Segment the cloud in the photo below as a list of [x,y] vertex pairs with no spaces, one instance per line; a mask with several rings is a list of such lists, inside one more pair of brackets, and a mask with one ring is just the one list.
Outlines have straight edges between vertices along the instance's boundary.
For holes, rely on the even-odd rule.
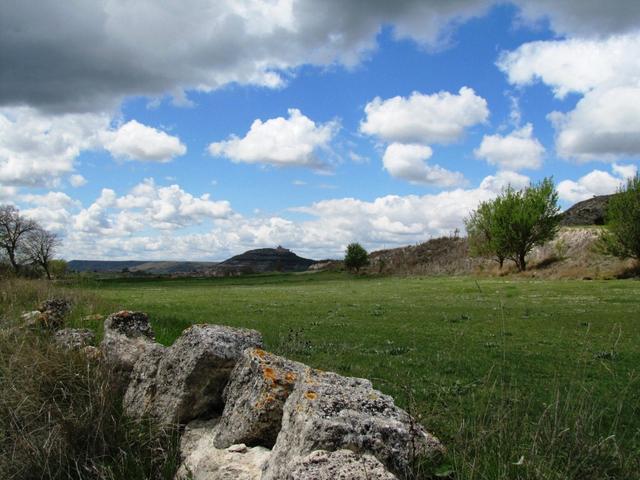
[[538,81],[550,86],[557,98],[563,98],[570,93],[584,94],[599,87],[626,85],[632,84],[640,79],[640,67],[633,53],[640,51],[640,31],[626,35],[614,36],[604,39],[586,39],[580,38],[564,40],[528,42],[511,52],[503,52],[498,59],[497,65],[507,76],[510,83],[515,85],[526,86]]
[[487,190],[492,192],[499,193],[506,187],[510,186],[516,190],[520,190],[526,187],[530,184],[530,178],[524,175],[511,171],[500,171],[493,175],[487,176],[482,181],[479,188],[483,190]]
[[505,136],[497,134],[484,136],[480,146],[474,150],[474,155],[479,158],[486,160],[490,165],[495,165],[500,169],[515,171],[523,169],[538,169],[542,164],[542,157],[545,151],[544,147],[537,139],[533,137],[533,128],[531,124],[527,124],[521,128],[516,130]]
[[148,161],[164,163],[171,161],[175,157],[184,155],[187,150],[178,137],[172,136],[164,132],[142,124],[135,120],[131,120],[115,130],[103,133],[103,140],[104,148],[110,152],[116,159]]
[[131,2],[120,0],[75,4],[51,0],[27,1],[4,4],[0,13],[0,56],[3,60],[3,73],[0,77],[0,104],[27,104],[54,111],[83,111],[110,110],[127,96],[140,94],[155,97],[170,93],[177,103],[190,103],[183,93],[188,90],[210,91],[232,83],[279,88],[295,68],[303,64],[326,65],[338,64],[355,65],[365,53],[375,48],[376,38],[382,25],[391,25],[396,37],[413,38],[422,44],[438,45],[445,41],[452,26],[484,12],[489,4],[484,0],[458,0],[451,2],[412,0],[391,4],[361,0],[345,3],[338,0],[300,0],[248,1],[222,0],[218,1],[186,0],[178,5],[150,0]]
[[394,177],[403,179],[415,184],[419,184],[443,186],[451,186],[460,184],[464,182],[464,176],[460,173],[447,170],[437,165],[432,166],[425,163],[432,156],[432,149],[425,145],[393,143],[386,148],[383,158],[383,164],[385,169]]
[[85,177],[79,174],[74,174],[69,177],[69,183],[74,187],[80,187],[86,184],[88,182],[87,181]]
[[109,116],[102,114],[70,114],[54,116],[43,114],[32,108],[24,107],[0,109],[0,182],[10,185],[21,186],[45,186],[55,184],[59,177],[73,171],[75,159],[82,150],[100,148],[99,133],[109,125]]
[[556,129],[556,150],[559,156],[580,161],[604,160],[611,161],[626,157],[640,157],[640,64],[633,53],[640,51],[640,31],[601,39],[575,39],[526,43],[512,52],[503,53],[498,62],[499,68],[505,72],[512,84],[524,86],[540,81],[551,87],[556,97],[563,98],[571,92],[582,95],[575,108],[568,112],[552,112],[548,117]]
[[460,139],[466,128],[486,121],[489,114],[486,100],[476,95],[473,89],[463,86],[457,94],[442,91],[431,95],[414,92],[407,98],[398,96],[385,100],[377,97],[365,106],[366,119],[360,124],[360,131],[366,134],[376,136],[387,142],[432,144],[437,143],[447,144]]
[[619,0],[609,3],[598,0],[516,0],[516,4],[521,7],[521,15],[526,21],[535,22],[545,18],[548,19],[553,30],[560,34],[575,36],[600,36],[625,32],[636,30],[640,16],[640,4],[634,0]]
[[[3,70],[0,76],[0,105],[29,105],[58,112],[112,110],[125,96],[144,95],[156,98],[168,94],[174,98],[174,103],[190,104],[185,92],[189,90],[210,91],[232,83],[280,88],[301,64],[353,66],[376,46],[376,38],[383,25],[390,26],[395,37],[412,39],[433,49],[446,45],[454,27],[487,12],[492,5],[503,3],[496,0],[408,0],[400,2],[386,2],[326,0],[220,1],[185,0],[178,5],[154,0],[137,0],[135,4],[122,0],[74,3],[51,0],[25,0],[18,2],[4,2],[0,8],[0,56],[3,60]],[[525,18],[532,21],[546,15],[557,33],[574,35],[621,33],[637,27],[639,4],[633,0],[604,3],[597,0],[518,0]]]
[[5,186],[0,184],[0,202],[5,203],[13,203],[18,192],[18,189],[15,187]]
[[324,168],[324,164],[317,154],[318,149],[327,149],[338,128],[338,124],[334,121],[323,124],[317,124],[303,114],[297,109],[288,109],[289,118],[278,117],[264,121],[256,119],[244,137],[231,136],[228,140],[209,144],[209,153],[214,156],[224,156],[237,163],[264,163],[279,166],[304,166],[316,168]]
[[634,165],[620,165],[614,164],[612,169],[615,176],[607,172],[596,169],[580,178],[576,181],[568,180],[564,180],[558,184],[557,189],[561,200],[574,203],[590,198],[594,196],[615,193],[618,188],[622,185],[627,178],[634,176],[637,172],[637,167]]
[[598,89],[589,93],[578,102],[575,109],[567,113],[553,112],[549,117],[557,131],[556,140],[556,153],[565,158],[572,158],[580,161],[605,160],[610,161],[625,157],[640,157],[640,86],[630,86]]
[[42,195],[28,194],[20,196],[20,202],[32,205],[32,207],[20,209],[22,214],[36,221],[46,229],[59,233],[64,232],[68,226],[72,223],[72,210],[80,207],[80,202],[74,200],[65,193],[52,191]]

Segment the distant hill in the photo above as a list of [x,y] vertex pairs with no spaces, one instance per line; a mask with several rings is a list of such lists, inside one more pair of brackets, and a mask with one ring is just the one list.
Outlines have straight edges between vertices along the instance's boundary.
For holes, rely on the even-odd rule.
[[143,273],[155,275],[178,274],[200,274],[205,275],[217,265],[217,262],[197,262],[175,261],[112,261],[90,260],[73,260],[68,263],[68,269],[77,272],[114,273],[132,272]]
[[604,225],[607,206],[610,199],[613,195],[600,195],[577,203],[565,211],[561,215],[561,226]]
[[217,265],[214,270],[217,275],[231,275],[247,273],[282,272],[296,272],[305,271],[317,261],[300,257],[290,250],[280,247],[276,248],[267,248],[251,250],[235,256]]

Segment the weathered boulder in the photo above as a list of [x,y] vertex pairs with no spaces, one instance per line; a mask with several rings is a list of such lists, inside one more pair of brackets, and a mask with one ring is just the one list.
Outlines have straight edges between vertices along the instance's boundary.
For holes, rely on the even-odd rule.
[[262,474],[262,470],[270,455],[270,450],[262,447],[249,448],[244,445],[234,445],[226,449],[216,449],[213,445],[213,430],[217,420],[207,422],[197,421],[190,422],[186,427],[181,440],[181,457],[183,461],[176,475],[176,480],[259,480]]
[[62,298],[51,298],[44,301],[39,305],[38,309],[42,314],[38,320],[41,327],[52,330],[56,330],[61,329],[64,325],[65,318],[71,309],[71,303],[69,300]]
[[373,389],[369,380],[343,377],[334,373],[308,369],[301,375],[284,407],[281,431],[274,446],[272,455],[264,471],[263,480],[280,480],[286,478],[297,462],[315,450],[329,450],[348,449],[360,454],[368,453],[376,457],[388,470],[401,477],[409,471],[413,459],[420,455],[436,456],[444,450],[437,438],[428,433],[403,410],[395,406],[392,398]]
[[293,469],[281,480],[397,480],[396,476],[391,473],[374,457],[367,454],[359,455],[349,450],[339,450],[332,452],[319,450],[313,452],[295,463]]
[[254,330],[215,325],[194,325],[186,329],[183,333],[167,351],[159,362],[156,378],[156,393],[150,413],[161,422],[166,424],[185,423],[192,419],[221,412],[223,408],[222,394],[231,372],[245,348],[262,346],[262,338],[260,333]]
[[280,430],[284,404],[291,392],[299,374],[305,367],[301,364],[255,348],[245,350],[231,373],[229,382],[224,391],[223,397],[225,402],[224,410],[217,428],[214,443],[217,448],[226,448],[233,444],[243,443],[249,445],[257,445],[272,447]]
[[148,316],[143,312],[139,312],[123,310],[108,316],[104,324],[105,333],[118,333],[130,338],[145,337],[154,340],[155,336],[149,323]]
[[104,323],[104,336],[100,346],[104,360],[114,371],[119,372],[121,380],[121,386],[125,387],[128,382],[130,373],[138,359],[154,344],[154,334],[149,324],[147,315],[142,312],[121,311],[108,316]]
[[87,346],[89,346],[95,342],[95,336],[94,332],[88,329],[79,329],[67,328],[58,331],[55,333],[54,342],[61,348],[69,350],[80,350]]
[[155,343],[148,346],[146,350],[141,354],[132,369],[123,401],[124,411],[131,417],[136,418],[140,418],[150,413],[155,399],[157,384],[157,373],[159,365],[167,350],[162,344]]

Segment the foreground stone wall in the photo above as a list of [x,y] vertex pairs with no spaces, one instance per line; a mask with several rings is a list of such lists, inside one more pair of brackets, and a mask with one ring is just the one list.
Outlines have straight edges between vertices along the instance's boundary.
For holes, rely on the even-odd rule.
[[[415,459],[427,457],[436,462],[444,451],[442,444],[405,411],[396,406],[392,398],[374,389],[368,380],[321,371],[262,350],[262,337],[258,331],[217,325],[194,325],[186,329],[171,347],[157,344],[146,314],[121,310],[105,319],[105,335],[100,347],[101,358],[114,368],[124,396],[124,407],[128,415],[135,418],[151,417],[161,424],[180,425],[183,429],[181,448],[182,464],[175,478],[201,480],[278,480],[401,479],[409,477]],[[66,331],[64,337],[69,341],[58,341],[61,348],[77,348],[87,333]]]

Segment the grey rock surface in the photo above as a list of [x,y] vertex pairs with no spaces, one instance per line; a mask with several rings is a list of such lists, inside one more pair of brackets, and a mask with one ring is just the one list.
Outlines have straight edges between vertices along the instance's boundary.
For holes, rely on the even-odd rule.
[[305,367],[301,364],[256,348],[245,349],[230,376],[230,380],[224,391],[225,406],[216,433],[214,443],[217,448],[226,448],[233,444],[243,443],[251,446],[258,445],[272,447],[280,430],[284,404],[292,391],[299,374]]
[[149,322],[148,317],[144,312],[140,312],[123,310],[109,315],[105,321],[104,325],[105,333],[117,333],[130,338],[144,337],[153,340],[155,336]]
[[152,415],[162,423],[168,424],[177,423],[185,423],[192,419],[204,416],[211,416],[222,411],[224,405],[222,395],[232,370],[245,348],[262,346],[262,338],[260,333],[253,330],[206,324],[208,325],[194,325],[185,330],[160,360],[156,377],[157,381],[156,393],[152,408]]
[[333,373],[307,369],[301,376],[284,406],[282,428],[274,446],[272,455],[264,471],[263,480],[280,480],[286,478],[298,460],[317,450],[335,451],[342,449],[348,449],[360,454],[368,453],[376,457],[388,470],[401,477],[408,472],[412,461],[417,455],[437,456],[444,450],[437,438],[427,432],[404,411],[395,406],[392,398],[373,389],[369,380],[344,377]]
[[39,319],[39,323],[40,327],[52,330],[58,330],[64,327],[65,319],[71,309],[71,303],[69,300],[62,298],[51,298],[44,301],[39,305],[38,309],[42,314]]
[[359,455],[349,450],[338,450],[334,452],[320,450],[313,452],[295,463],[292,470],[281,480],[397,480],[396,476],[391,473],[374,457],[367,454]]
[[113,370],[117,389],[122,392],[126,391],[131,371],[138,360],[147,350],[155,345],[153,332],[145,314],[141,312],[121,311],[108,316],[104,323],[104,335],[100,347],[103,360]]
[[79,329],[67,328],[55,332],[54,341],[56,345],[64,349],[73,350],[80,350],[87,346],[92,345],[95,341],[95,336],[94,332],[88,329]]
[[157,384],[157,373],[159,364],[166,353],[167,348],[160,344],[155,343],[148,346],[145,350],[139,357],[132,369],[123,402],[124,409],[127,415],[133,418],[141,418],[146,415],[150,414],[155,400]]
[[182,463],[176,475],[176,480],[259,480],[262,474],[262,470],[270,455],[270,450],[262,447],[249,448],[243,445],[234,445],[226,449],[216,449],[213,444],[213,430],[218,420],[205,422],[197,421],[189,423],[185,428],[181,442],[181,453]]

